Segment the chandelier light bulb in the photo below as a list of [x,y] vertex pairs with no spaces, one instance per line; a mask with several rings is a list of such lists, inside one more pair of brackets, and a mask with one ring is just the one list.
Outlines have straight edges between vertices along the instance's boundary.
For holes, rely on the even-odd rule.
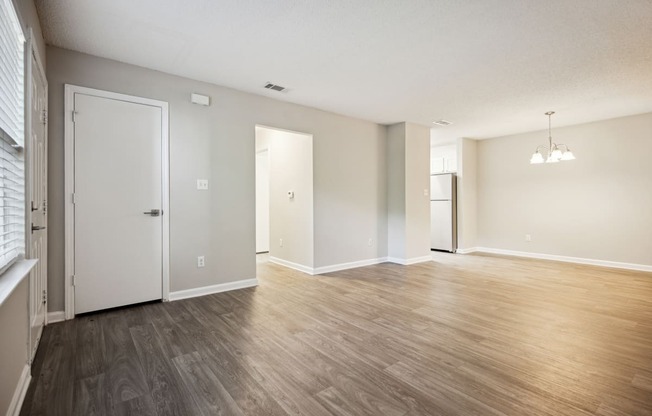
[[548,146],[542,145],[537,147],[535,152],[530,159],[530,164],[539,164],[544,163],[544,158],[539,149],[547,149],[547,158],[545,159],[545,163],[556,163],[560,161],[567,161],[574,160],[575,156],[565,144],[556,144],[552,142],[551,125],[551,118],[555,111],[550,111],[545,113],[549,119],[549,129]]
[[561,160],[562,158],[562,152],[556,146],[550,155],[550,157],[551,157],[557,160]]
[[561,160],[564,161],[574,160],[576,159],[572,151],[568,150],[562,154],[562,156]]
[[538,151],[533,154],[531,160],[530,158],[530,163],[533,164],[537,164],[544,163],[544,159],[543,155],[539,152]]

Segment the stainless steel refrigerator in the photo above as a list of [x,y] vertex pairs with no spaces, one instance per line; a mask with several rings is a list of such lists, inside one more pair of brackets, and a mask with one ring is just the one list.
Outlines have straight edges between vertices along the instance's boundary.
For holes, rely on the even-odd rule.
[[431,175],[430,187],[431,223],[431,249],[436,250],[455,252],[457,245],[456,202],[456,178],[455,174],[446,173],[448,174],[437,174]]

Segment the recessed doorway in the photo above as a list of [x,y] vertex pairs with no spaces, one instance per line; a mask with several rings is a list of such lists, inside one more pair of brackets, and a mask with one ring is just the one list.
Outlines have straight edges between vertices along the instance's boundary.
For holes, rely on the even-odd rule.
[[[314,230],[313,219],[314,215],[313,192],[313,138],[311,134],[296,132],[263,126],[256,126],[256,251],[259,259],[266,257],[272,262],[308,272],[313,269],[314,245]],[[260,253],[269,253],[262,257]]]

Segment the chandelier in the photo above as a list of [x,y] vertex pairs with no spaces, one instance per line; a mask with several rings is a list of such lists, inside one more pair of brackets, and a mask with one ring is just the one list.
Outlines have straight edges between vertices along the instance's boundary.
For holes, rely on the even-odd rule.
[[[551,116],[556,112],[550,111],[545,113],[549,119],[549,142],[548,146],[544,145],[541,145],[537,147],[535,152],[530,159],[530,164],[552,163],[556,163],[562,161],[574,160],[576,158],[566,144],[557,144],[552,142],[551,129]],[[540,149],[545,149],[547,153],[545,160],[543,155],[540,151]]]

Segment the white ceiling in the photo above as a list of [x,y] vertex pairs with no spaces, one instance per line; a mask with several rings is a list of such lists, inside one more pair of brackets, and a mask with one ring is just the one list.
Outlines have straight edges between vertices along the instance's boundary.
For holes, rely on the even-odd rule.
[[[546,110],[556,110],[553,127],[652,111],[652,0],[640,0],[286,0],[36,0],[44,34],[49,44],[258,94],[386,124],[408,121],[430,126],[440,118],[455,122],[451,127],[435,127],[433,136],[485,138],[547,128]],[[261,88],[268,81],[290,88],[284,94]]]

